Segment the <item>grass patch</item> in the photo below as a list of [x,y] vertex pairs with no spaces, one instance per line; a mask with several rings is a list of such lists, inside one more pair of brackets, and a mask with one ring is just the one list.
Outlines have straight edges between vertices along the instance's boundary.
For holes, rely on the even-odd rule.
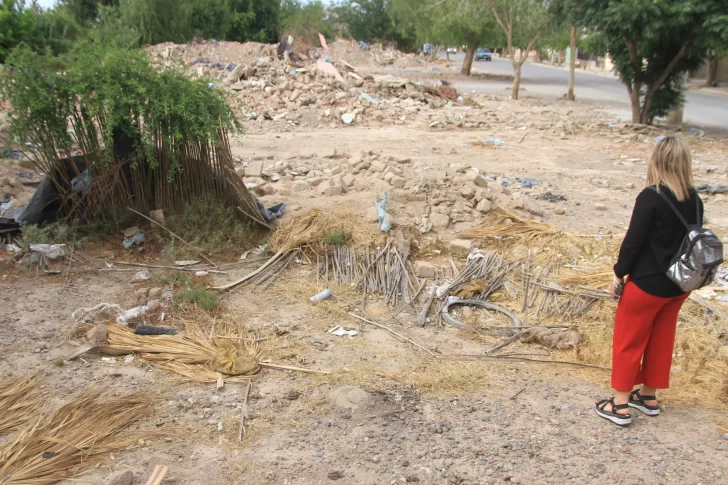
[[33,225],[26,225],[22,226],[22,237],[19,239],[23,247],[27,247],[31,244],[70,244],[74,243],[76,232],[74,228],[64,223],[57,222],[57,223]]
[[328,245],[337,246],[343,245],[350,240],[350,234],[342,227],[331,230],[325,234],[323,238],[323,242]]
[[[182,215],[169,215],[166,220],[166,225],[169,229],[182,237],[196,248],[209,253],[219,253],[227,249],[249,247],[253,246],[260,237],[260,233],[252,225],[238,210],[232,207],[226,207],[219,201],[211,197],[201,197],[184,206]],[[177,244],[166,231],[159,231],[159,237],[169,244],[173,258],[189,250],[184,246]]]
[[173,287],[173,301],[175,311],[182,311],[185,306],[193,306],[209,312],[218,310],[220,306],[219,298],[215,292],[207,288],[207,280],[203,278],[195,277],[191,273],[182,271],[176,271],[159,276],[155,280],[164,285],[169,285]]
[[206,288],[198,287],[192,287],[194,288],[187,289],[178,294],[179,300],[191,304],[196,305],[207,311],[217,310],[219,307],[219,300],[216,294]]

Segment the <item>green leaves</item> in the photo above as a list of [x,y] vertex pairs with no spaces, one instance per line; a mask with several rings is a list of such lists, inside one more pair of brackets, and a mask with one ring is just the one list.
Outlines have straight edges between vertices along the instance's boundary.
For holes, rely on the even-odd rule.
[[[37,54],[27,47],[18,48],[8,60],[14,68],[7,69],[0,81],[0,94],[13,105],[11,130],[21,139],[30,141],[41,147],[47,159],[54,159],[53,149],[68,150],[77,143],[85,152],[96,151],[95,161],[101,166],[108,166],[113,160],[114,130],[120,128],[136,141],[137,156],[152,160],[150,142],[156,139],[180,140],[190,144],[216,142],[219,129],[235,130],[238,125],[221,92],[209,86],[207,80],[191,80],[180,72],[172,71],[159,72],[152,67],[144,51],[102,46],[95,43],[83,42],[70,52],[54,60]],[[173,163],[171,173],[178,169]]]

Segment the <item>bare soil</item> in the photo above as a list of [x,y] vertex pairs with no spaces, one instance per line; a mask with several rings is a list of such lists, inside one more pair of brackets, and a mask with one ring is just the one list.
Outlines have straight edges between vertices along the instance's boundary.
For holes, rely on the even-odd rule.
[[[593,402],[610,395],[608,371],[566,365],[507,361],[443,362],[382,330],[353,319],[346,310],[361,306],[361,294],[346,288],[334,288],[335,298],[314,306],[306,299],[321,290],[311,262],[301,261],[267,290],[245,287],[223,298],[223,309],[207,317],[199,311],[192,314],[202,326],[221,320],[242,330],[269,332],[263,354],[275,362],[332,372],[326,375],[266,370],[253,382],[243,441],[236,440],[246,385],[228,383],[219,391],[214,384],[181,383],[139,359],[106,361],[93,354],[59,364],[78,345],[70,340],[74,325],[72,310],[105,302],[134,307],[140,285],[129,282],[134,272],[98,271],[121,251],[97,244],[82,251],[96,266],[63,263],[60,276],[37,273],[9,261],[0,267],[3,310],[0,314],[0,376],[41,375],[49,409],[65,402],[92,386],[116,396],[144,389],[164,396],[155,418],[142,429],[165,433],[113,456],[108,466],[95,468],[70,483],[101,484],[113,469],[132,469],[136,484],[145,483],[157,464],[170,466],[165,484],[459,484],[531,483],[536,484],[718,484],[728,482],[728,423],[724,409],[705,409],[698,394],[689,402],[666,398],[662,415],[653,419],[634,412],[634,424],[622,430],[595,416]],[[472,184],[465,176],[473,167],[486,177],[493,201],[574,234],[619,238],[628,224],[633,201],[645,183],[646,164],[655,138],[667,130],[609,126],[609,115],[595,107],[576,103],[480,98],[472,116],[490,120],[487,127],[469,128],[458,122],[431,127],[430,113],[415,112],[404,120],[367,121],[346,126],[311,117],[304,123],[261,121],[247,123],[247,133],[232,140],[241,171],[262,160],[264,172],[284,164],[279,181],[255,179],[258,186],[270,188],[262,198],[267,205],[284,201],[289,207],[283,222],[314,208],[348,210],[376,230],[366,217],[376,198],[389,191],[397,234],[415,235],[413,245],[445,267],[449,265],[447,251],[436,253],[463,230],[478,225],[483,216],[465,205],[462,189]],[[438,355],[481,354],[499,340],[432,324],[421,329],[409,309],[392,320],[392,310],[372,296],[367,309],[384,323]],[[319,169],[327,180],[351,159],[385,160],[402,170],[403,186],[395,188],[369,169],[353,175],[357,181],[339,195],[324,196],[315,186],[292,192],[293,184],[320,176],[309,171]],[[696,182],[724,183],[728,173],[727,140],[689,136],[694,152]],[[728,234],[728,205],[724,196],[705,196],[708,220],[718,234]],[[420,222],[442,207],[444,199],[453,222],[446,227],[419,233]],[[572,360],[572,354],[516,343],[508,351],[558,360]],[[126,258],[153,264],[170,264],[151,247]],[[335,324],[360,331],[352,340],[326,333]],[[213,279],[221,284],[247,274],[251,267],[239,267]],[[4,159],[0,179],[25,170]],[[535,178],[542,183],[532,188],[522,188],[516,178]],[[488,136],[502,139],[500,148],[476,143]],[[27,198],[22,186],[9,184],[2,190]],[[171,322],[181,328],[186,317],[169,309]],[[536,199],[548,191],[567,200],[552,202]],[[435,114],[443,119],[459,114],[444,108]],[[160,286],[154,278],[140,287]]]

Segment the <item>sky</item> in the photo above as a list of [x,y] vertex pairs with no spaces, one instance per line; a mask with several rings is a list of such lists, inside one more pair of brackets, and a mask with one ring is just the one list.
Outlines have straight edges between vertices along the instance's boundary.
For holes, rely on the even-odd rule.
[[[52,7],[56,2],[58,0],[38,0],[38,3],[41,7],[46,8]],[[28,4],[31,2],[25,2]]]

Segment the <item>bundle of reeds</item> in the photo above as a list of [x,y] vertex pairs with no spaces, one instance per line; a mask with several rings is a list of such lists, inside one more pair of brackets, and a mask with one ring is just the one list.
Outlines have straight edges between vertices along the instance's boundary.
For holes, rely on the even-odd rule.
[[0,435],[12,430],[19,428],[34,418],[39,407],[43,401],[43,397],[39,391],[37,379],[33,377],[23,378],[16,378],[13,377],[0,380],[0,423]]
[[156,398],[148,394],[135,394],[119,398],[104,398],[98,389],[84,393],[49,416],[39,418],[34,425],[23,431],[13,440],[0,448],[0,483],[10,485],[44,485],[73,477],[93,465],[107,460],[111,453],[134,445],[142,437],[139,432],[129,432],[128,427],[151,415]]
[[557,235],[560,231],[555,227],[546,223],[527,219],[523,219],[509,212],[500,209],[487,215],[480,226],[469,230],[461,234],[465,238],[496,238],[520,236],[521,237],[532,237],[546,235]]

